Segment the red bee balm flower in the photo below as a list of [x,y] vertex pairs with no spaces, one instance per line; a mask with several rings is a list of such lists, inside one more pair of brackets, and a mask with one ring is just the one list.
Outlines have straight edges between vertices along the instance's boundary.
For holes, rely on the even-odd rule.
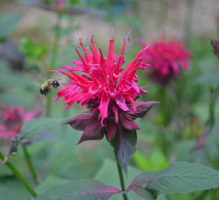
[[[81,60],[81,62],[73,60],[73,64],[78,66],[74,68],[67,66],[62,68],[68,70],[71,74],[67,73],[62,70],[54,70],[68,76],[71,81],[67,87],[59,91],[56,100],[60,97],[64,96],[63,101],[67,101],[67,110],[74,102],[80,102],[83,109],[85,105],[89,110],[87,115],[80,115],[66,122],[65,124],[69,124],[76,130],[84,131],[80,140],[79,143],[88,140],[100,140],[106,135],[109,142],[117,135],[119,141],[131,140],[133,136],[135,141],[135,131],[141,128],[133,121],[138,117],[142,118],[156,102],[143,102],[135,103],[135,100],[140,97],[142,93],[148,94],[148,92],[142,88],[138,88],[138,76],[135,74],[137,69],[144,69],[150,65],[143,63],[141,57],[142,53],[148,48],[148,46],[143,49],[139,53],[121,74],[122,66],[124,63],[124,52],[128,35],[124,41],[120,55],[117,57],[114,53],[113,46],[116,38],[111,36],[107,58],[104,58],[101,50],[98,46],[97,50],[93,38],[90,33],[90,38],[86,38],[89,44],[89,50],[91,50],[92,54],[88,54],[87,50],[82,42],[83,37],[79,38],[78,39],[85,55],[85,59],[80,53],[77,46],[76,50]],[[75,71],[80,71],[84,73],[83,75],[76,74]],[[136,141],[129,145],[135,147]],[[129,141],[122,146],[126,146],[131,142]],[[128,155],[125,162],[129,161]],[[116,143],[113,147],[116,149]],[[131,149],[129,153],[131,155]]]
[[[189,67],[188,60],[191,56],[191,54],[186,50],[182,44],[172,39],[170,42],[162,40],[155,42],[145,51],[145,55],[144,60],[148,62],[152,65],[152,67],[147,75],[155,82],[157,82],[162,84],[166,84],[167,83],[171,80],[176,80],[179,72],[179,63],[183,68],[188,69]],[[143,42],[139,42],[142,47],[146,46],[147,45]]]
[[25,122],[39,116],[41,112],[39,111],[34,111],[36,110],[30,111],[25,113],[22,109],[21,107],[16,107],[14,110],[13,107],[7,108],[6,105],[2,104],[0,104],[0,109],[1,107],[4,111],[4,112],[0,114],[2,117],[2,125],[0,125],[0,139],[7,139],[14,138],[20,131],[24,123]]

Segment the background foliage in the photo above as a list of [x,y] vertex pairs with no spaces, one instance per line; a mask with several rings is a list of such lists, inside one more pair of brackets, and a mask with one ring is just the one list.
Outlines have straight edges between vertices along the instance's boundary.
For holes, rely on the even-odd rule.
[[[215,89],[219,83],[219,66],[218,59],[214,54],[210,39],[217,37],[219,26],[216,22],[219,14],[219,4],[212,0],[207,9],[211,10],[208,20],[209,27],[203,24],[207,24],[202,15],[203,1],[185,0],[187,1],[171,0],[144,1],[139,0],[117,1],[67,0],[63,11],[55,7],[54,1],[48,0],[43,1],[7,0],[0,2],[0,103],[17,106],[21,105],[25,110],[38,109],[43,110],[42,118],[31,121],[27,127],[23,127],[19,140],[26,145],[37,175],[37,185],[33,182],[21,146],[18,146],[18,152],[10,157],[10,161],[33,186],[39,195],[56,186],[77,180],[94,179],[101,181],[106,185],[120,186],[113,150],[106,140],[85,142],[80,145],[75,145],[82,134],[74,130],[69,126],[60,126],[63,122],[79,114],[82,110],[76,105],[63,112],[64,103],[60,101],[54,102],[56,91],[52,91],[48,97],[40,96],[39,87],[49,78],[64,79],[60,74],[52,74],[47,71],[51,69],[59,69],[66,65],[71,66],[72,60],[78,58],[71,44],[77,46],[78,42],[72,33],[72,29],[79,35],[88,28],[98,36],[94,39],[102,47],[105,57],[107,50],[112,27],[116,25],[115,33],[116,37],[115,48],[116,55],[120,51],[123,40],[130,28],[134,27],[130,35],[130,40],[125,55],[127,65],[140,49],[139,40],[143,40],[150,43],[161,36],[165,38],[177,38],[183,42],[192,55],[189,70],[181,72],[178,82],[172,82],[170,88],[166,88],[169,118],[169,124],[165,123],[167,115],[162,115],[162,108],[163,104],[159,85],[155,84],[145,76],[145,72],[138,72],[140,86],[147,85],[148,94],[141,98],[145,101],[160,101],[161,103],[151,110],[144,119],[136,121],[143,131],[137,131],[137,151],[130,161],[128,169],[128,176],[125,180],[126,188],[130,185],[134,177],[146,170],[160,170],[177,161],[183,161],[202,164],[219,171],[219,91]],[[0,200],[31,200],[30,196],[23,186],[5,165],[0,165]],[[159,195],[157,199],[162,200],[166,199],[170,200],[175,199],[183,200],[192,199],[214,200],[219,199],[218,189],[194,192],[185,194],[177,194]],[[7,154],[8,141],[0,141],[0,151]],[[129,199],[143,199],[131,191],[128,195]],[[206,133],[206,138],[203,144],[199,144],[199,139]],[[121,194],[116,194],[111,200],[122,199]],[[29,138],[21,139],[27,133]],[[44,8],[42,2],[50,6]],[[40,132],[37,126],[41,127]]]

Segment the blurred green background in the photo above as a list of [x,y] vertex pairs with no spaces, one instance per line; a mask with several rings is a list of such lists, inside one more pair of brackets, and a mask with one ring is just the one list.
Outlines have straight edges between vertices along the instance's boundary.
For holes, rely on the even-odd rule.
[[[79,42],[72,32],[74,30],[79,37],[85,32],[88,36],[88,25],[92,34],[96,34],[95,41],[101,48],[106,57],[112,28],[116,26],[114,33],[116,37],[115,48],[115,54],[119,54],[125,37],[129,30],[133,27],[125,54],[126,65],[131,61],[141,48],[138,44],[139,39],[151,44],[160,37],[167,38],[176,38],[183,43],[192,56],[189,70],[182,70],[178,82],[171,81],[171,87],[165,87],[167,98],[167,104],[163,104],[159,85],[152,82],[145,74],[147,70],[137,72],[139,77],[139,86],[147,86],[148,95],[143,96],[141,100],[148,101],[152,100],[162,102],[148,113],[144,119],[136,121],[142,129],[138,134],[137,152],[131,160],[128,170],[129,178],[125,180],[127,185],[140,171],[161,169],[176,161],[198,162],[219,170],[219,97],[217,87],[219,83],[219,60],[214,54],[210,39],[215,39],[218,33],[219,2],[215,0],[126,0],[66,0],[63,8],[57,1],[47,0],[0,0],[0,103],[16,106],[20,105],[26,110],[37,109],[42,110],[42,116],[69,120],[83,111],[77,104],[65,111],[66,104],[60,101],[54,102],[57,90],[53,90],[47,98],[39,94],[39,88],[48,78],[63,79],[59,82],[66,82],[65,78],[57,73],[49,73],[48,69],[60,69],[66,65],[72,66],[72,61],[78,58],[72,45],[77,46]],[[10,157],[10,161],[14,164],[29,182],[33,184],[39,194],[51,187],[72,180],[94,178],[119,187],[119,182],[113,149],[106,140],[85,142],[80,145],[76,145],[82,133],[74,130],[69,126],[64,126],[60,124],[52,124],[51,133],[28,145],[28,149],[38,178],[38,184],[34,185],[24,157],[23,151],[19,148],[17,153]],[[16,178],[4,165],[0,165],[0,200],[30,200],[31,198],[26,190]],[[212,190],[181,195],[168,195],[165,199],[192,200],[200,199],[211,200]],[[2,152],[6,153],[9,141],[0,141],[0,148]],[[161,113],[163,105],[167,108],[169,115],[168,123],[164,123],[166,116]],[[203,144],[199,144],[198,139],[206,133],[207,136]],[[129,193],[129,199],[141,199],[133,193]],[[208,125],[213,123],[213,128],[207,133]],[[122,199],[119,195],[110,199]],[[215,199],[219,199],[219,192],[216,193]]]

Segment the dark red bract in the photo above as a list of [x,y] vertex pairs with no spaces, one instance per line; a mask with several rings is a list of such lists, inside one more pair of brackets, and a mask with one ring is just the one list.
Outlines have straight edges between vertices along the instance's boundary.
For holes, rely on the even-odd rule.
[[[104,128],[101,124],[101,120],[99,117],[99,111],[92,108],[90,108],[90,113],[87,115],[80,115],[73,118],[66,122],[65,124],[69,124],[76,130],[83,131],[82,137],[78,143],[80,143],[87,140],[99,140],[103,138],[106,133],[109,143],[114,138],[115,134],[121,132],[119,131],[125,132],[126,128],[128,130],[134,131],[140,129],[140,127],[136,124],[134,120],[138,118],[143,118],[153,105],[158,103],[160,102],[156,102],[152,101],[150,102],[140,102],[136,103],[136,113],[132,110],[126,111],[126,112],[122,110],[115,104],[109,107],[108,113],[108,117],[103,120]],[[117,109],[117,113],[113,113],[115,109]]]

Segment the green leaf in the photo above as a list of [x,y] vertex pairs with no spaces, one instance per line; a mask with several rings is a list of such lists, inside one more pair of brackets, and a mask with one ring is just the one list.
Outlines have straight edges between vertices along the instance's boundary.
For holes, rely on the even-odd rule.
[[0,25],[1,29],[0,34],[0,40],[3,40],[7,38],[11,33],[14,29],[20,19],[21,16],[20,15],[16,15],[11,13],[5,13],[0,16]]
[[161,194],[160,196],[159,194],[156,200],[166,200],[166,199],[165,195]]
[[57,200],[63,199],[74,200],[92,200],[96,199],[107,200],[113,195],[119,192],[119,189],[116,188],[111,186],[107,186],[100,181],[94,180],[80,180],[76,181],[74,181],[52,188],[39,196],[36,200],[52,200],[50,199]]
[[125,129],[121,132],[118,132],[112,141],[111,144],[114,148],[114,152],[117,160],[126,175],[127,176],[128,176],[127,167],[128,167],[128,163],[130,159],[136,151],[136,148],[135,148],[137,141],[137,135],[136,131],[133,131]]
[[159,194],[165,194],[182,193],[191,192],[199,190],[204,190],[219,187],[219,172],[215,170],[205,166],[197,164],[189,163],[177,162],[172,164],[168,167],[162,170],[147,171],[139,175],[133,179],[132,183],[126,191],[134,190],[138,187],[142,187],[144,185],[149,189]]
[[147,158],[142,155],[138,150],[133,157],[133,159],[139,168],[143,171],[149,170],[162,169],[168,166],[168,162],[165,156],[162,151],[158,148],[154,148],[147,157]]
[[54,125],[59,124],[61,125],[63,121],[62,119],[47,118],[43,118],[43,117],[41,118],[33,119],[29,121],[26,122],[22,128],[20,132],[17,136],[16,140],[22,143],[25,143],[30,141],[36,138],[46,131],[51,127],[56,126]]
[[15,178],[1,178],[0,185],[0,199],[3,200],[28,200],[30,199],[30,195],[26,189],[22,184],[22,183]]
[[219,74],[218,72],[213,72],[215,73],[207,73],[207,74],[205,73],[204,75],[200,76],[194,80],[194,83],[197,84],[204,84],[202,85],[210,84],[219,83],[219,78],[218,80]]
[[46,45],[38,47],[34,42],[29,39],[25,37],[24,37],[22,38],[21,38],[20,42],[19,51],[25,55],[27,60],[30,61],[36,61],[42,58],[47,52],[47,47]]
[[41,194],[45,192],[49,189],[56,186],[68,183],[69,182],[71,181],[69,180],[67,180],[51,176],[47,177],[44,181],[43,180],[40,184],[35,190],[37,194]]
[[152,192],[151,192],[148,190],[140,186],[138,187],[137,187],[133,190],[135,194],[136,194],[144,199],[151,200],[155,200],[156,199],[156,195]]

